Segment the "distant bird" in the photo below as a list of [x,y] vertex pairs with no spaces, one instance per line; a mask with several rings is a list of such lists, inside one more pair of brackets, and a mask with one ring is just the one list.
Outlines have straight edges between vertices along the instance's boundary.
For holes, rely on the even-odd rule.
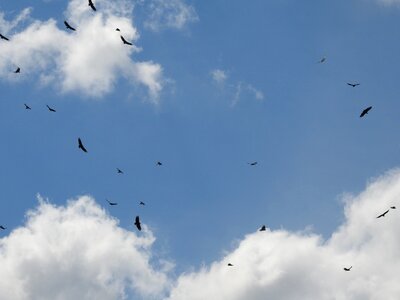
[[94,12],[95,10],[96,12],[96,8],[93,3],[92,0],[88,0],[88,6],[90,6]]
[[159,161],[155,164],[158,166],[162,166],[163,164]]
[[25,109],[30,110],[31,110],[31,106],[30,108],[27,104],[24,103]]
[[2,225],[0,225],[0,229],[3,230],[8,229]]
[[343,267],[344,271],[348,271],[347,272],[351,270],[352,268],[352,266],[348,268],[345,267],[344,269]]
[[139,231],[141,231],[141,224],[139,218],[139,216],[136,216],[134,225],[136,226]]
[[322,57],[318,63],[324,63],[326,61],[326,57]]
[[88,152],[86,148],[84,146],[80,138],[78,138],[78,146],[83,152],[87,153]]
[[116,28],[116,31],[120,32],[120,29],[118,28]]
[[52,108],[47,105],[46,106],[50,112],[56,112],[56,110]]
[[264,225],[258,230],[261,231],[266,231],[266,226]]
[[74,29],[65,19],[64,23],[67,29],[74,31],[76,31],[75,27]]
[[396,209],[396,207],[394,206],[389,207],[392,209]]
[[353,88],[360,85],[360,83],[347,83],[347,85],[353,87]]
[[13,72],[16,73],[20,73],[21,70],[20,67],[16,67],[18,68]]
[[378,216],[377,218],[385,217],[385,215],[390,211],[388,210]]
[[258,164],[258,162],[256,161],[254,162],[248,163],[249,165],[254,166]]
[[360,115],[361,118],[365,116],[367,113],[368,115],[368,113],[372,108],[372,106],[369,107],[365,109],[364,109]]
[[120,174],[124,174],[124,173],[121,169],[117,168],[117,173]]
[[122,35],[120,36],[122,41],[124,42],[122,43],[128,45],[132,46],[132,43],[129,42],[125,40],[125,39]]
[[1,34],[0,33],[0,38],[4,40],[9,41],[9,39],[3,35]]
[[108,205],[113,206],[118,205],[118,203],[114,202],[110,202],[107,198],[106,201],[110,204]]
[[140,201],[139,205],[141,205],[145,206],[145,203],[142,201]]
[[230,263],[229,262],[227,266],[232,266],[234,265]]

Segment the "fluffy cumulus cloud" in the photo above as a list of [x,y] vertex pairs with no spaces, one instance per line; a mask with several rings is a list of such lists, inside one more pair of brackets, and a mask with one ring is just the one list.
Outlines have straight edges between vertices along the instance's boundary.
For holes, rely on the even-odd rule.
[[[209,299],[240,300],[263,300],[267,299],[284,300],[312,299],[329,300],[363,300],[400,299],[400,272],[400,236],[397,231],[400,226],[400,211],[391,208],[385,217],[377,219],[377,215],[387,210],[391,206],[399,204],[400,194],[400,171],[396,170],[369,184],[366,190],[357,196],[347,196],[345,202],[345,223],[326,241],[319,235],[303,232],[290,232],[283,230],[256,232],[245,237],[234,250],[218,261],[195,272],[184,274],[179,278],[168,300],[198,300]],[[349,273],[342,268],[353,266]],[[228,267],[227,263],[232,263],[234,267]]]
[[[132,22],[133,8],[132,1],[122,0],[109,1],[103,0],[94,1],[98,11],[92,11],[86,1],[76,0],[70,0],[64,16],[71,25],[77,28],[76,32],[68,31],[64,28],[63,20],[30,20],[29,15],[30,10],[26,9],[12,21],[6,21],[3,14],[0,14],[0,24],[3,35],[9,35],[9,43],[3,40],[0,44],[0,77],[15,80],[15,76],[12,72],[16,66],[21,67],[21,74],[18,78],[26,76],[37,76],[42,84],[50,84],[64,92],[76,92],[91,97],[100,97],[111,91],[121,76],[136,86],[142,86],[146,87],[153,102],[157,104],[159,94],[163,88],[162,67],[153,61],[135,61],[132,57],[142,49],[137,46],[139,35]],[[126,40],[132,42],[133,46],[123,45],[120,36],[124,36]],[[30,24],[24,26],[17,26],[25,21]],[[115,29],[120,28],[120,33]]]
[[65,300],[78,299],[97,300],[126,299],[128,294],[141,299],[161,299],[168,286],[167,271],[163,271],[162,265],[158,265],[156,270],[152,265],[151,247],[155,239],[149,230],[144,225],[144,233],[139,236],[132,232],[119,228],[116,220],[111,217],[89,197],[81,197],[77,200],[72,200],[65,206],[58,207],[41,200],[38,208],[28,213],[26,224],[22,227],[15,229],[6,237],[0,240],[0,298],[17,300],[32,299],[48,300],[52,299]]
[[220,85],[223,85],[227,79],[228,77],[226,71],[220,69],[216,69],[211,71],[211,75],[214,82]]

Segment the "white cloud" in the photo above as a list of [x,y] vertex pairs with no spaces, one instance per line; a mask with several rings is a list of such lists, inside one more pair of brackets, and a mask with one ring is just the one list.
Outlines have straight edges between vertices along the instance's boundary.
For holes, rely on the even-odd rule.
[[[313,299],[328,300],[367,300],[396,300],[400,298],[400,275],[398,271],[400,266],[400,237],[398,233],[400,226],[400,211],[391,209],[385,218],[376,219],[377,215],[386,210],[390,206],[398,204],[400,197],[400,170],[395,170],[369,184],[366,190],[356,197],[346,197],[345,215],[346,221],[326,242],[320,235],[304,232],[290,232],[283,230],[257,232],[246,236],[236,248],[219,261],[194,272],[181,275],[168,300],[201,300],[205,299],[238,300],[262,300],[266,299],[283,300]],[[354,266],[350,272],[344,272],[343,267]],[[229,261],[235,267],[227,267]]]
[[[125,299],[128,294],[138,295],[141,299],[160,299],[170,284],[162,263],[155,269],[150,262],[152,260],[151,249],[155,239],[145,225],[142,233],[138,235],[133,232],[118,227],[118,222],[97,205],[92,198],[85,196],[69,202],[66,206],[55,206],[41,200],[38,208],[27,213],[27,220],[25,225],[12,231],[8,236],[0,239],[0,291],[1,299],[11,299],[16,300],[35,299],[48,300],[52,299],[65,300],[77,299],[98,300]],[[170,268],[170,263],[166,263],[165,267]]]
[[228,77],[226,71],[219,69],[214,69],[216,70],[212,70],[211,73],[212,78],[217,84],[222,85],[224,84]]
[[165,28],[182,29],[189,23],[195,22],[199,19],[194,7],[185,3],[184,0],[152,0],[148,2],[148,8],[149,14],[146,21],[144,25],[149,29],[155,31],[159,31]]
[[[96,0],[97,12],[93,12],[87,5],[87,1],[71,0],[65,13],[67,21],[77,29],[76,33],[65,30],[61,19],[59,23],[62,28],[58,27],[55,20],[51,19],[46,21],[35,20],[26,27],[10,36],[10,42],[1,41],[0,46],[0,77],[13,80],[17,77],[11,71],[17,66],[21,67],[20,79],[26,76],[38,76],[43,84],[52,84],[63,92],[76,92],[91,97],[101,97],[113,89],[117,80],[122,77],[136,85],[141,85],[147,88],[153,102],[158,103],[158,98],[163,86],[162,67],[158,64],[151,61],[138,62],[133,60],[131,56],[142,50],[135,44],[139,38],[137,30],[132,23],[133,4],[126,0],[107,1],[101,0]],[[18,24],[27,19],[30,11],[26,10],[13,20],[7,23],[0,14],[0,23],[10,30],[16,28]],[[117,27],[121,29],[121,34],[134,45],[130,47],[122,44],[119,32],[115,31]]]

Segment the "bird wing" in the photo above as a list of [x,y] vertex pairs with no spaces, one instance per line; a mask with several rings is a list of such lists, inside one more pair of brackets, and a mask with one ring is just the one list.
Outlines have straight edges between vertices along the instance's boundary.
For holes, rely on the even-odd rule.
[[122,35],[120,36],[122,41],[123,41],[123,43],[128,45],[132,45],[130,42],[126,41],[124,37]]
[[0,38],[5,40],[9,41],[9,39],[3,35],[1,34],[0,33]]
[[93,0],[89,0],[89,4],[88,4],[95,12],[96,10],[96,9],[92,1]]
[[140,232],[141,230],[141,226],[139,218],[139,216],[136,216],[135,221],[135,223],[134,223],[138,229]]
[[85,152],[87,152],[86,148],[84,147],[82,142],[80,138],[78,138],[78,140],[79,148],[83,150]]

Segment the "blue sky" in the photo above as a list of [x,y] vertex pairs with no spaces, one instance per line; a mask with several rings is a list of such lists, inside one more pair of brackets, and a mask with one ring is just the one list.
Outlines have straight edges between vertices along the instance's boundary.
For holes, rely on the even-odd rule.
[[[303,1],[220,0],[210,1],[172,1],[176,7],[170,11],[159,1],[137,1],[132,13],[125,16],[131,23],[122,29],[142,51],[118,54],[112,51],[92,54],[99,63],[114,55],[134,63],[141,62],[160,67],[160,73],[148,75],[163,87],[152,93],[153,83],[144,82],[144,74],[124,74],[124,66],[111,67],[101,71],[113,73],[108,90],[91,94],[99,85],[87,88],[85,81],[97,72],[86,69],[83,78],[75,68],[69,74],[57,71],[64,66],[65,54],[45,53],[58,61],[42,67],[39,59],[15,46],[11,59],[4,40],[0,46],[1,68],[0,134],[4,146],[0,148],[3,209],[0,213],[0,222],[9,228],[1,234],[6,237],[13,229],[24,225],[26,211],[37,206],[36,194],[40,194],[56,205],[65,205],[67,199],[89,194],[114,217],[120,221],[120,227],[132,231],[134,215],[139,215],[157,239],[154,245],[155,254],[175,262],[175,275],[217,260],[237,246],[237,242],[264,224],[272,230],[300,231],[310,226],[314,232],[328,238],[344,221],[342,194],[357,194],[364,190],[367,182],[398,166],[400,145],[396,137],[398,122],[398,77],[400,44],[397,37],[400,12],[395,0],[392,4],[373,0]],[[61,24],[67,15],[75,25],[73,12],[67,11],[68,1],[21,1],[14,3],[9,1],[1,3],[0,31],[11,37],[23,33],[36,20],[54,19],[59,30],[69,34]],[[33,7],[29,17],[7,32],[5,27],[26,7]],[[180,13],[180,9],[190,9],[183,24],[165,22],[167,14]],[[77,147],[77,137],[82,139],[89,153],[81,153]],[[11,74],[18,58],[22,60],[20,75]],[[360,112],[369,105],[374,107],[365,118],[359,119]],[[217,82],[211,73],[219,69],[225,78]],[[83,85],[62,85],[77,76]],[[75,18],[81,22],[93,17],[86,13]],[[105,198],[118,202],[117,207],[108,207]],[[360,82],[360,86],[351,89],[346,82]],[[46,103],[55,108],[57,113],[47,112]],[[42,73],[52,78],[45,84]],[[126,174],[118,175],[115,168],[121,168]],[[246,163],[258,160],[258,165],[253,167]],[[24,102],[32,107],[31,111],[24,110]],[[326,63],[317,63],[322,57],[326,57]],[[147,202],[145,207],[138,206],[139,201]],[[164,162],[160,168],[154,164],[158,161]]]

